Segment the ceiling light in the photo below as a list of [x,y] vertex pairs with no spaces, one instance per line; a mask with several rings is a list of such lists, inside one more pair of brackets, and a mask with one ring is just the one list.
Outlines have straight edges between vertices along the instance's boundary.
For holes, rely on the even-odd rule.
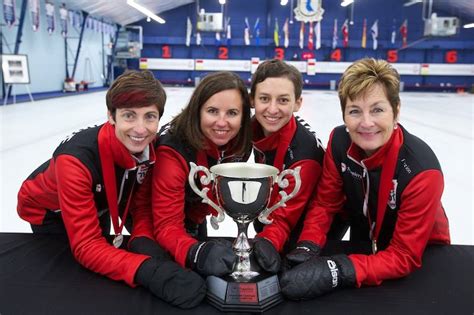
[[462,27],[465,28],[474,28],[474,23],[468,23],[470,24],[466,24]]
[[341,2],[341,6],[344,7],[345,7],[353,3],[355,1],[353,0],[344,0]]
[[282,6],[286,6],[288,4],[288,0],[281,0],[280,3]]
[[407,7],[415,4],[422,3],[422,0],[410,0],[403,4],[403,6]]
[[219,0],[219,2],[221,5],[225,5],[226,4],[226,0]]
[[156,21],[161,24],[164,24],[166,21],[160,17],[158,16],[148,9],[134,2],[134,0],[127,0],[127,4],[146,15],[147,16],[152,19]]

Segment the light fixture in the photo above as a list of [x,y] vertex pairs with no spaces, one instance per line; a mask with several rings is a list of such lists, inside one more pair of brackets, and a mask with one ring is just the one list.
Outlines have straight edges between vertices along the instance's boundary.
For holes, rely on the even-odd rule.
[[286,6],[288,4],[288,0],[281,0],[280,2],[281,6]]
[[341,2],[341,6],[344,7],[345,7],[353,3],[355,1],[353,0],[344,0]]
[[127,0],[127,4],[146,15],[148,17],[156,21],[161,24],[164,24],[166,21],[160,17],[158,16],[148,9],[134,2],[134,0]]
[[470,24],[466,24],[462,27],[465,28],[467,29],[468,28],[474,28],[474,23],[468,23]]
[[225,5],[226,4],[226,0],[219,0],[219,2],[221,5]]
[[404,7],[408,7],[415,4],[421,3],[424,1],[420,0],[412,0],[405,2],[403,5]]

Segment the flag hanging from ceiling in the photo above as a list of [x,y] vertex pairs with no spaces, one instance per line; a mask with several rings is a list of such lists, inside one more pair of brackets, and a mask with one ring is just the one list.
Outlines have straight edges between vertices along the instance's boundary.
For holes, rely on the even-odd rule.
[[253,30],[255,41],[256,46],[259,46],[260,44],[260,24],[259,19],[258,17],[254,25],[254,30]]
[[3,0],[4,19],[6,23],[9,27],[12,27],[14,24],[16,20],[15,8],[16,6],[15,0]]
[[29,0],[29,6],[31,21],[33,31],[37,31],[39,28],[39,24],[40,20],[39,16],[40,12],[39,0]]
[[189,17],[187,17],[186,38],[185,45],[189,47],[191,42],[192,26],[192,25],[191,21]]
[[367,22],[366,18],[364,18],[363,23],[362,38],[361,42],[361,46],[362,48],[366,48],[366,38],[367,26]]
[[403,48],[407,46],[407,35],[408,31],[407,24],[407,19],[405,19],[400,28],[400,32],[402,37],[402,46]]
[[226,29],[226,45],[229,46],[231,45],[231,32],[230,17],[228,17],[225,24],[226,24],[225,31]]
[[197,46],[201,45],[202,40],[200,32],[197,32],[196,35],[196,45],[199,45]]
[[333,35],[332,42],[332,49],[335,49],[337,47],[338,35],[338,23],[336,18],[334,21]]
[[279,47],[279,31],[278,20],[279,19],[275,18],[274,30],[273,39],[274,37],[274,42],[276,47]]
[[396,41],[396,21],[394,18],[392,26],[391,39],[391,44],[394,45]]
[[287,18],[283,26],[284,40],[284,46],[286,49],[289,45],[289,19]]
[[376,50],[378,46],[378,19],[377,21],[376,19],[371,28],[371,32],[373,43],[373,50]]
[[54,4],[50,2],[46,2],[45,5],[46,16],[47,26],[47,30],[50,35],[54,32],[55,26],[55,8]]
[[301,21],[299,37],[299,45],[300,49],[303,49],[304,47],[304,23],[305,22]]
[[341,28],[341,31],[343,39],[343,47],[348,47],[349,37],[349,32],[348,19],[346,19]]
[[61,34],[64,38],[67,36],[68,30],[68,12],[65,3],[62,3],[59,9],[60,20],[61,30]]
[[316,44],[315,46],[316,50],[317,50],[321,48],[321,21],[317,21],[315,26]]
[[308,43],[308,48],[309,50],[313,50],[314,48],[314,36],[313,23],[311,22],[309,22],[309,26]]
[[250,45],[250,28],[249,24],[248,19],[249,18],[245,17],[244,34],[244,42],[246,46]]

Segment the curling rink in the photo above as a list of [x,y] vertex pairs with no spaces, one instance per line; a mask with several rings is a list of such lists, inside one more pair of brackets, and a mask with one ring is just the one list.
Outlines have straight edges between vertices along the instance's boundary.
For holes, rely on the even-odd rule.
[[[16,196],[21,183],[39,165],[50,158],[55,148],[67,135],[84,127],[103,123],[106,119],[105,91],[4,106],[0,106],[0,198],[1,202],[0,223],[0,232],[31,232],[29,225],[18,217],[16,210]],[[401,98],[400,123],[410,132],[428,143],[439,159],[445,177],[445,187],[442,200],[449,220],[452,243],[474,245],[473,168],[474,145],[473,118],[474,96],[469,94],[403,92]],[[336,91],[326,91],[304,90],[303,95],[303,106],[298,114],[311,125],[326,146],[331,129],[342,123],[342,116]],[[164,115],[160,121],[160,126],[167,122],[185,106],[194,88],[166,87],[168,97]],[[228,216],[218,231],[208,228],[209,235],[236,236],[237,232],[236,226]]]

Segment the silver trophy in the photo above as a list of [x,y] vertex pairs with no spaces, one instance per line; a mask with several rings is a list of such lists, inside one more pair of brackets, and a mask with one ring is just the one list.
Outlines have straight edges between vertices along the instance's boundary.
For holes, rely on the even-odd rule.
[[[233,244],[233,248],[238,260],[229,279],[212,276],[208,277],[208,297],[213,305],[224,311],[238,311],[247,310],[260,311],[265,310],[281,301],[281,297],[277,275],[265,275],[258,271],[259,268],[251,264],[250,256],[252,249],[247,236],[248,225],[256,219],[265,224],[273,223],[269,216],[277,208],[286,206],[285,202],[294,197],[299,191],[301,184],[299,167],[282,171],[279,175],[279,170],[275,167],[263,164],[243,163],[227,163],[216,165],[208,169],[190,162],[191,169],[188,178],[189,183],[194,192],[202,198],[202,202],[208,204],[217,211],[217,216],[211,216],[211,225],[215,230],[228,214],[238,225],[238,235]],[[290,184],[286,177],[290,175],[294,177],[295,186],[290,194],[280,189],[280,198],[279,202],[268,208],[275,183],[281,189],[287,188]],[[212,183],[213,192],[216,194],[217,204],[208,196],[209,188],[205,187],[200,189],[196,183],[195,178],[201,174],[199,180],[202,185],[208,186]],[[249,308],[252,304],[254,308]]]

